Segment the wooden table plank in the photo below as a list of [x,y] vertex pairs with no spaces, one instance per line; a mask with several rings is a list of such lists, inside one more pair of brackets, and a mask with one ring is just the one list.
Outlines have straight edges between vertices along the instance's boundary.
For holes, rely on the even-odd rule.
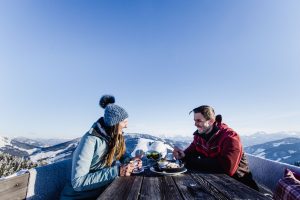
[[228,196],[224,196],[222,192],[215,188],[215,186],[207,181],[197,174],[191,173],[191,175],[201,186],[202,187],[209,193],[216,197],[217,199],[222,200],[228,200],[230,199],[226,197]]
[[138,177],[132,176],[129,177],[120,177],[114,180],[108,187],[97,199],[98,200],[106,199],[109,200],[119,200],[130,199],[127,197],[133,197],[134,195],[135,194],[138,196],[138,192],[137,193],[132,193],[132,194],[129,192],[134,184],[133,192],[134,191],[139,191],[138,185],[141,185],[142,179],[140,178],[139,177],[136,182],[135,179]]
[[136,176],[133,183],[130,191],[129,192],[127,199],[130,200],[137,200],[139,198],[140,194],[141,187],[142,185],[143,177],[141,176]]
[[161,191],[162,191],[161,195],[163,198],[164,199],[181,200],[182,198],[180,192],[179,192],[177,187],[174,181],[171,176],[165,176],[161,177]]
[[29,177],[29,173],[25,173],[25,174],[18,176],[13,177],[8,179],[1,180],[0,183],[0,194],[1,200],[9,199],[25,199],[28,185]]
[[212,194],[221,199],[268,199],[267,197],[255,190],[224,174],[218,174],[198,173],[191,173],[191,176],[207,189]]
[[140,194],[140,199],[143,200],[151,199],[156,200],[160,200],[161,198],[159,194],[160,194],[160,180],[158,180],[162,177],[144,177],[144,178]]
[[156,199],[163,200],[165,199],[170,200],[168,199],[181,200],[182,198],[180,192],[179,192],[175,183],[171,176],[159,176],[155,177],[144,177],[143,183],[141,191],[140,199]]
[[206,189],[194,180],[190,175],[186,174],[185,175],[175,176],[173,178],[176,184],[184,199],[199,199],[214,200],[216,199],[212,194],[208,193]]

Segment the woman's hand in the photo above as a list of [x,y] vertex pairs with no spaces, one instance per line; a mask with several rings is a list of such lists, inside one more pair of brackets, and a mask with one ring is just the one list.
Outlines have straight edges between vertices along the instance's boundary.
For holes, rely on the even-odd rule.
[[138,158],[134,158],[134,159],[129,162],[129,163],[125,165],[121,165],[120,168],[120,176],[130,176],[133,170],[136,169],[141,169],[142,167],[142,160]]
[[135,170],[136,169],[141,169],[142,167],[142,160],[139,158],[134,158],[133,162],[134,161]]
[[120,176],[130,176],[134,168],[134,163],[132,162],[129,163],[125,165],[121,165],[120,168]]

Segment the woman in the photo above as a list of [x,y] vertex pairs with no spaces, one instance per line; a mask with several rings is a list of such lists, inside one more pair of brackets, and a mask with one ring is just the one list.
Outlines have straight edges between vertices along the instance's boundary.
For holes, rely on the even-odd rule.
[[[73,154],[72,167],[71,180],[65,187],[61,195],[61,199],[96,199],[99,195],[106,187],[110,183],[119,175],[122,176],[130,176],[134,167],[132,163],[126,165],[120,165],[119,162],[124,163],[130,161],[129,154],[124,155],[126,148],[122,130],[127,127],[128,121],[128,113],[121,107],[114,104],[115,98],[109,95],[105,95],[101,97],[99,104],[104,110],[104,117],[102,117],[94,123],[90,130],[81,138],[81,140]],[[139,161],[139,168],[143,164]]]

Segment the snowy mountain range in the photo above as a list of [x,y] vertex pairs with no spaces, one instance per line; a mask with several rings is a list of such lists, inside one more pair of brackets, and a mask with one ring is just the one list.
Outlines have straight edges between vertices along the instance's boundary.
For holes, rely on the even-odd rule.
[[[16,156],[20,156],[29,158],[34,162],[40,161],[46,163],[51,163],[70,158],[72,153],[78,145],[80,138],[79,138],[51,146],[45,147],[44,143],[30,139],[22,138],[20,141],[19,138],[15,139],[10,139],[6,137],[0,137],[0,151],[12,155]],[[167,153],[172,151],[174,144],[185,148],[190,143],[172,140],[164,139],[155,136],[144,134],[133,133],[133,134],[124,134],[127,150],[128,152],[132,153],[132,157],[138,149],[146,152],[155,146],[152,144],[158,145],[163,144],[163,148],[165,148]],[[28,142],[29,144],[25,143]]]
[[268,133],[264,132],[259,132],[249,135],[242,135],[241,138],[244,148],[245,147],[251,146],[268,142],[282,139],[290,137],[299,138],[300,138],[300,132],[289,132],[285,131],[287,132]]
[[1,137],[0,135],[0,151],[14,156],[30,158],[33,162],[40,161],[52,162],[52,160],[56,161],[64,159],[66,153],[66,155],[72,153],[76,147],[80,139],[81,138],[79,138],[55,145],[48,147],[43,143],[39,141],[25,138],[18,138],[10,139],[6,137]]
[[66,159],[71,157],[71,155],[76,148],[80,140],[80,138],[76,138],[76,139],[61,143],[53,146],[47,147],[43,147],[38,149],[31,154],[29,156],[30,160],[34,161],[32,162],[42,161],[47,163],[51,163]]
[[48,139],[40,138],[34,138],[32,139],[24,137],[16,137],[11,140],[17,141],[23,143],[30,144],[34,146],[41,147],[47,147],[51,146],[65,142],[69,141],[71,139],[66,139],[52,138]]
[[[285,132],[274,134],[269,134],[262,132],[261,132],[248,136],[242,136],[242,141],[246,152],[252,154],[262,157],[287,163],[293,164],[297,161],[300,161],[300,133],[294,132]],[[20,138],[8,139],[10,138],[0,136],[0,151],[13,155],[30,158],[33,162],[40,161],[47,163],[51,163],[68,158],[70,158],[72,153],[78,145],[80,138],[78,138],[61,143],[52,146],[48,146],[42,141],[25,138]],[[182,137],[162,138],[146,134],[134,133],[124,135],[127,149],[133,157],[137,149],[143,150],[145,152],[153,147],[153,143],[162,143],[167,152],[171,152],[174,146],[177,146],[184,149],[192,142],[192,137]],[[296,137],[287,137],[291,135]]]
[[260,157],[269,159],[273,160],[290,164],[295,164],[295,162],[299,162],[300,160],[300,138],[286,138],[278,140],[277,140],[247,147],[243,148],[247,153],[255,155]]
[[40,147],[31,144],[20,142],[16,140],[5,137],[0,136],[0,151],[12,155],[21,157],[25,157],[30,155],[38,149]]

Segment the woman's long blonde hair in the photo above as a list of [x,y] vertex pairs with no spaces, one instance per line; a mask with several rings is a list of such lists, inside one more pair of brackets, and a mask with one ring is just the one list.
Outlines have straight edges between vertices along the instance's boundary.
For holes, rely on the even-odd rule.
[[111,138],[110,142],[109,140],[107,155],[105,156],[104,163],[107,166],[111,166],[114,160],[114,158],[117,160],[119,160],[124,154],[126,150],[125,140],[124,139],[123,134],[120,134],[119,131],[121,131],[119,127],[119,123],[115,125],[110,127],[105,127],[105,131]]

